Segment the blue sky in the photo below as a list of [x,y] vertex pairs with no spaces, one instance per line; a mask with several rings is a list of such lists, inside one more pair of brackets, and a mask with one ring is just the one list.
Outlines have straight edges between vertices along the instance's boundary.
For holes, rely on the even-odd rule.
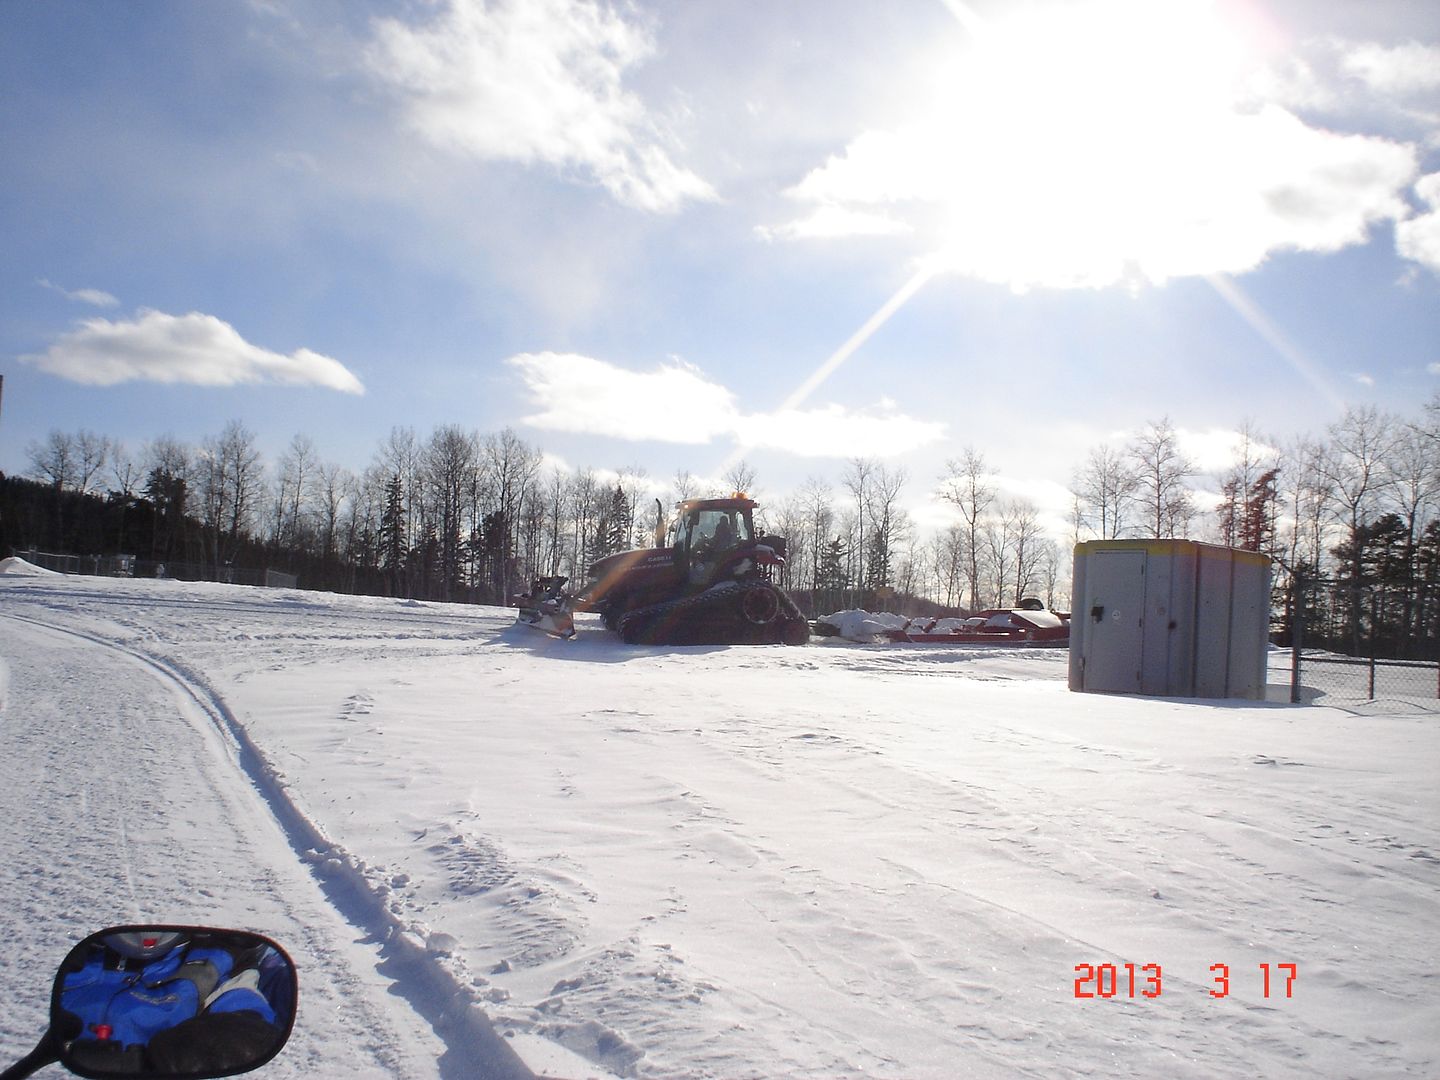
[[1428,0],[986,2],[982,0],[592,3],[586,0],[92,4],[0,3],[0,470],[24,472],[27,444],[54,429],[112,434],[134,451],[161,434],[196,443],[239,418],[273,459],[301,431],[330,459],[360,471],[393,426],[514,429],[569,466],[642,467],[658,482],[683,469],[708,478],[742,455],[773,497],[816,475],[835,480],[856,453],[907,469],[916,516],[945,461],[973,443],[1000,469],[1002,488],[1063,516],[1063,484],[1091,447],[1167,415],[1199,462],[1219,467],[1230,432],[1247,419],[1276,440],[1323,429],[1349,402],[1413,413],[1440,388],[1440,7]]

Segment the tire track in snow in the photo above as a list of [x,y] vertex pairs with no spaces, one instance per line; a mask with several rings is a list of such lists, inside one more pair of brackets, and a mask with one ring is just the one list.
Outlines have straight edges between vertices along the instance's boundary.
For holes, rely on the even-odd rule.
[[[259,796],[301,863],[309,868],[327,900],[346,921],[360,930],[378,947],[379,970],[420,1017],[429,1022],[448,1049],[438,1063],[441,1076],[485,1080],[535,1080],[535,1075],[496,1032],[479,1003],[479,991],[460,982],[438,957],[400,923],[365,877],[365,864],[329,838],[291,800],[283,776],[257,746],[222,697],[200,674],[175,661],[158,657],[101,636],[11,612],[2,616],[60,636],[76,639],[130,658],[174,691],[197,728],[218,737],[219,744]],[[126,838],[125,874],[135,904]]]
[[[20,922],[42,929],[36,940],[65,942],[106,923],[155,921],[239,925],[274,934],[288,945],[302,966],[301,1022],[286,1053],[273,1067],[277,1077],[312,1075],[317,1070],[367,1077],[433,1075],[437,1041],[414,1035],[417,1025],[362,979],[371,956],[343,943],[355,934],[330,906],[303,865],[291,859],[281,830],[256,803],[256,792],[237,774],[231,747],[176,682],[160,677],[135,656],[42,622],[28,620],[27,633],[0,637],[15,648],[22,676],[7,724],[12,773],[35,780],[26,803],[12,807],[9,870],[34,879],[37,888],[21,893]],[[358,1024],[340,1047],[333,1019],[342,1011]],[[57,960],[46,951],[40,969]]]

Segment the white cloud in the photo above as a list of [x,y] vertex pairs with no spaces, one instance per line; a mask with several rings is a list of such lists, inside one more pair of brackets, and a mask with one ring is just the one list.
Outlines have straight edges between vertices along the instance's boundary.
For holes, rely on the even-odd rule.
[[1433,110],[1433,98],[1426,98],[1440,87],[1440,47],[1413,42],[1391,47],[1329,35],[1300,42],[1295,53],[1278,58],[1251,72],[1245,80],[1250,101],[1282,104],[1304,111],[1312,110],[1354,118],[1380,111],[1393,118],[1422,119],[1434,113],[1423,111],[1428,104]]
[[523,418],[522,422],[540,429],[606,436],[628,440],[700,445],[731,437],[745,447],[775,449],[805,457],[894,456],[944,438],[944,425],[903,415],[888,401],[867,410],[855,410],[832,404],[809,409],[784,409],[766,413],[741,413],[732,392],[685,363],[676,361],[647,372],[630,371],[588,356],[548,352],[516,355],[505,361],[518,371],[529,395],[541,411]]
[[569,462],[562,457],[550,451],[541,449],[540,456],[539,473],[547,476],[556,472],[566,475],[574,473],[575,469]]
[[1040,511],[1052,517],[1063,518],[1069,511],[1074,499],[1068,487],[1058,481],[1037,477],[1021,477],[998,473],[991,480],[997,491],[1012,500],[1019,500],[1030,503]]
[[702,445],[730,429],[735,410],[732,393],[685,364],[672,364],[647,372],[633,372],[580,354],[549,352],[511,356],[506,362],[518,370],[532,399],[542,408],[540,412],[523,418],[522,422],[543,429],[610,436],[634,441],[651,440]]
[[76,290],[68,290],[45,279],[38,279],[37,284],[60,294],[71,300],[86,303],[93,306],[105,308],[119,306],[119,300],[111,294],[102,290],[90,288],[84,288]]
[[1416,194],[1430,207],[1430,211],[1396,224],[1396,244],[1398,253],[1404,257],[1427,267],[1436,273],[1440,273],[1440,173],[1432,173],[1421,178],[1415,185]]
[[946,430],[942,423],[914,419],[882,406],[873,410],[857,411],[833,404],[813,408],[784,410],[735,417],[734,431],[741,443],[747,447],[777,449],[800,456],[817,457],[881,457],[896,456],[943,439]]
[[913,232],[913,227],[886,215],[833,205],[820,205],[807,217],[776,227],[758,227],[757,232],[764,239],[807,239],[839,237],[901,235]]
[[[1318,57],[1286,56],[1254,71],[1245,80],[1246,97],[1255,104],[1271,103],[1302,111],[1334,109],[1341,99],[1335,87],[1341,80],[1334,74],[1336,45],[1332,42],[1318,44]],[[1328,69],[1325,73],[1317,69],[1317,64]]]
[[1395,96],[1406,96],[1440,89],[1440,46],[1410,42],[1399,46],[1387,47],[1372,43],[1353,45],[1342,58],[1342,69],[1378,92]]
[[638,97],[623,88],[625,71],[654,52],[648,33],[609,7],[589,0],[451,0],[428,26],[411,26],[394,19],[376,20],[374,42],[367,57],[372,74],[402,96],[410,125],[432,145],[479,159],[548,164],[598,182],[623,204],[651,211],[674,211],[687,201],[715,198],[708,183],[670,159],[658,126]]
[[1375,386],[1375,381],[1374,377],[1366,373],[1356,373],[1352,375],[1353,381],[1357,384],[1369,388]]
[[1208,4],[1093,0],[1087,3],[1015,9],[974,40],[970,54],[951,57],[929,102],[915,104],[913,118],[891,131],[863,133],[788,192],[815,211],[774,235],[807,236],[804,224],[823,209],[832,223],[878,215],[922,223],[939,214],[933,232],[939,268],[1014,287],[1098,287],[1252,269],[1280,249],[1326,252],[1364,242],[1373,224],[1407,216],[1402,191],[1416,173],[1415,148],[1387,139],[1322,131],[1279,106],[1239,104],[1246,57],[1240,41]]
[[[1240,431],[1229,428],[1214,428],[1198,431],[1177,428],[1175,433],[1178,446],[1181,452],[1200,472],[1217,473],[1227,472],[1236,463],[1244,448],[1245,436]],[[1279,453],[1276,449],[1259,441],[1252,435],[1250,441],[1249,451],[1253,458],[1266,458]]]
[[285,356],[247,343],[233,327],[214,316],[193,312],[180,317],[143,308],[132,321],[111,321],[101,318],[85,320],[75,329],[61,336],[45,353],[20,357],[46,372],[82,384],[108,386],[132,380],[212,386],[264,383],[303,386],[317,386],[354,394],[364,394],[362,382],[336,360],[303,348]]

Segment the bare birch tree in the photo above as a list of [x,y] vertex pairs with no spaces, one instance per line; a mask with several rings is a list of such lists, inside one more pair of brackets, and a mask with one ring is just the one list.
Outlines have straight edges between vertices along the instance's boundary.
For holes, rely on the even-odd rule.
[[850,460],[841,482],[854,501],[854,525],[856,534],[850,547],[850,580],[854,583],[863,583],[866,579],[866,562],[865,529],[871,482],[877,464],[871,459],[857,457]]
[[1128,456],[1105,443],[1090,451],[1085,463],[1073,474],[1071,491],[1080,501],[1086,526],[1095,532],[1099,539],[1116,539],[1124,536],[1127,530],[1127,520],[1138,489],[1138,479]]
[[1131,441],[1128,453],[1136,479],[1136,499],[1146,510],[1146,535],[1156,538],[1172,538],[1184,532],[1194,514],[1194,499],[1185,482],[1197,471],[1194,465],[1180,450],[1175,432],[1167,415],[1158,422],[1152,421]]
[[962,517],[961,534],[964,544],[964,569],[969,591],[969,606],[972,611],[979,608],[981,537],[983,520],[995,498],[994,488],[988,480],[989,469],[982,454],[976,451],[973,446],[967,446],[960,458],[947,460],[945,473],[941,479],[940,497],[958,510]]

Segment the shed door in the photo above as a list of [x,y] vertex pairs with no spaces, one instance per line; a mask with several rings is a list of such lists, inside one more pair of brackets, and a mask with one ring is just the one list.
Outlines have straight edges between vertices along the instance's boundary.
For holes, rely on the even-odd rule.
[[1072,613],[1072,619],[1079,617],[1087,620],[1084,690],[1140,693],[1141,684],[1146,557],[1145,551],[1110,551],[1092,552],[1086,570],[1087,603],[1083,611]]

